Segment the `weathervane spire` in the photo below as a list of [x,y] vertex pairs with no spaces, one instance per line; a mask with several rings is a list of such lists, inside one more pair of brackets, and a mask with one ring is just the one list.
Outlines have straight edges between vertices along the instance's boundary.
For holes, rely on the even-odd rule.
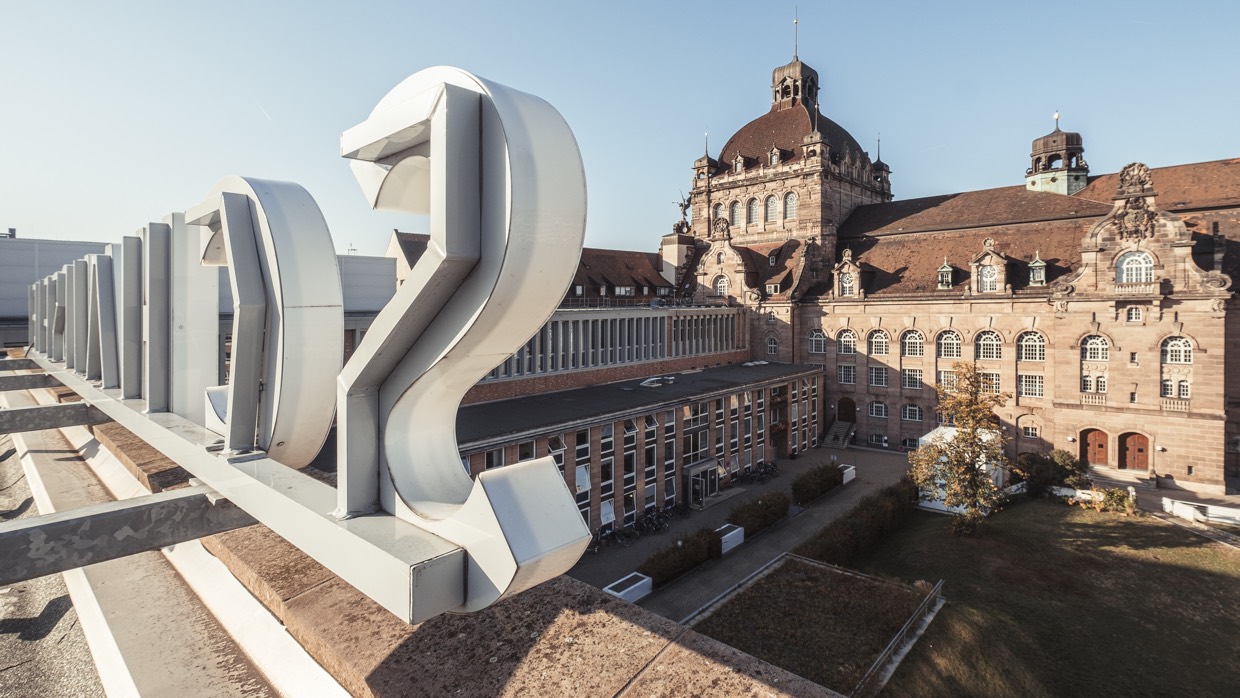
[[799,27],[799,7],[794,7],[794,55],[793,59],[794,61],[798,60]]
[[1053,115],[1053,118],[1055,122],[1055,129],[1059,131],[1059,126],[1060,114],[1058,110],[1056,110]]

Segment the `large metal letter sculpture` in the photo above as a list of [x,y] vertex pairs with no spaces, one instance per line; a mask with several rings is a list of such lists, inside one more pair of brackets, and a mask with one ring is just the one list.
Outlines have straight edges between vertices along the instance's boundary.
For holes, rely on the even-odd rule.
[[229,176],[219,182],[203,203],[185,213],[188,225],[203,226],[201,257],[203,265],[228,266],[233,302],[232,348],[228,384],[206,390],[206,426],[225,437],[225,449],[235,453],[259,449],[273,459],[297,469],[306,466],[319,453],[330,428],[334,410],[332,377],[339,371],[343,352],[343,302],[336,257],[328,228],[317,205],[307,191],[296,184]]
[[433,68],[412,75],[383,98],[366,121],[343,134],[342,150],[374,208],[429,214],[431,242],[396,296],[379,315],[338,380],[339,507],[342,515],[359,515],[381,508],[464,548],[468,554],[467,599],[459,611],[475,610],[569,570],[584,551],[589,535],[561,474],[550,457],[481,473],[475,483],[461,467],[455,432],[456,411],[466,391],[535,334],[558,305],[575,271],[584,235],[586,183],[573,134],[557,111],[542,100],[452,68]]

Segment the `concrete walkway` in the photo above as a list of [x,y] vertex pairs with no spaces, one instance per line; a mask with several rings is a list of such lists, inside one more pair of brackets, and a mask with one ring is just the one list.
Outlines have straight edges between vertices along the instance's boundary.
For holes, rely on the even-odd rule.
[[678,537],[703,528],[717,528],[725,523],[728,513],[739,504],[773,491],[782,491],[790,496],[792,479],[814,466],[829,461],[832,454],[836,455],[839,463],[856,465],[857,478],[850,484],[827,495],[804,510],[794,509],[794,515],[749,540],[722,559],[708,562],[646,598],[639,605],[679,623],[781,554],[790,551],[830,522],[845,513],[862,498],[899,479],[908,470],[907,456],[903,453],[856,449],[842,450],[819,448],[794,461],[779,461],[780,476],[762,485],[744,486],[745,492],[718,505],[684,519],[673,520],[669,533],[644,537],[628,548],[613,545],[595,554],[587,553],[569,575],[601,588],[634,571],[655,550],[672,544]]

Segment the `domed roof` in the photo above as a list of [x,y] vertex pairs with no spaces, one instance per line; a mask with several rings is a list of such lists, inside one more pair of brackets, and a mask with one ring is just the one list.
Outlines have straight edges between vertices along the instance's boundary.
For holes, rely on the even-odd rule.
[[1033,141],[1032,146],[1032,155],[1036,156],[1049,153],[1059,153],[1067,149],[1083,149],[1083,141],[1080,133],[1061,131],[1057,126],[1054,131]]
[[[745,125],[730,138],[722,149],[719,161],[726,168],[738,154],[762,162],[773,146],[783,151],[782,163],[800,159],[800,147],[805,137],[813,131],[813,116],[805,103],[799,101],[795,105],[781,109],[777,104],[769,112]],[[829,145],[832,153],[839,154],[849,151],[859,154],[864,152],[857,141],[843,128],[833,121],[818,114],[818,130]]]

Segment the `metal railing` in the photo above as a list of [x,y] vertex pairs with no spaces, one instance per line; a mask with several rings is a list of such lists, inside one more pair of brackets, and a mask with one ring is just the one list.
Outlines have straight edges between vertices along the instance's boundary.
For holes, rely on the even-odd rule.
[[850,697],[876,694],[883,684],[878,680],[882,674],[893,654],[903,646],[909,635],[920,625],[921,621],[938,602],[941,597],[943,580],[939,580],[876,659],[869,669],[850,693]]

